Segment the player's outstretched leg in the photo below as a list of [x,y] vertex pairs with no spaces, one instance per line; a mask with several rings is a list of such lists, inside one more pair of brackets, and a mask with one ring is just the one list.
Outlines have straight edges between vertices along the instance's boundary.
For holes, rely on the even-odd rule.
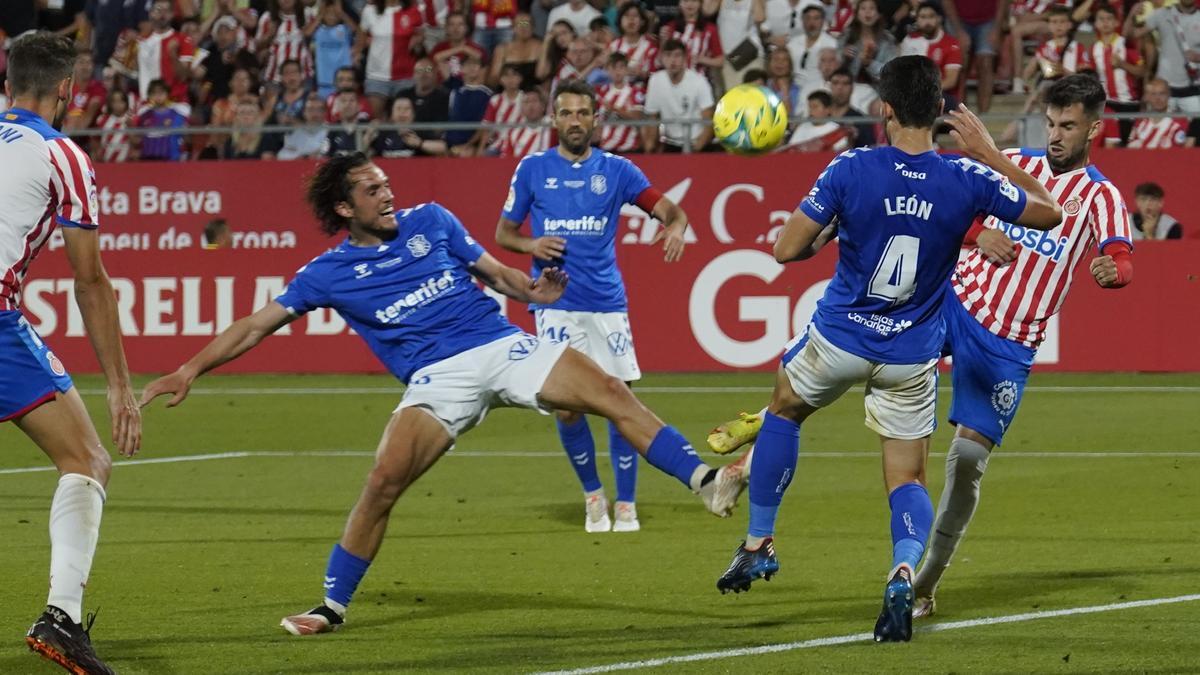
[[928,437],[912,440],[884,439],[884,480],[890,491],[888,499],[891,510],[891,532],[893,547],[892,567],[885,586],[883,606],[874,630],[875,642],[910,641],[914,595],[912,583],[915,568],[922,557],[933,519],[932,503],[924,484],[924,468],[928,442]]
[[707,509],[719,517],[728,517],[742,490],[741,469],[735,465],[714,469],[701,461],[690,443],[674,428],[666,425],[638,400],[624,381],[608,375],[586,356],[569,347],[555,365],[543,385],[538,397],[547,407],[601,415],[612,421],[620,433],[652,466],[672,476],[700,495]]
[[939,503],[927,554],[914,580],[915,599],[912,617],[919,618],[933,615],[936,610],[935,593],[938,585],[971,521],[979,502],[981,480],[989,459],[991,442],[969,429],[960,426],[959,435],[954,438],[946,457],[946,481]]
[[28,631],[26,642],[32,651],[70,671],[101,674],[113,672],[96,654],[91,644],[89,631],[95,615],[83,626],[83,594],[90,572],[97,543],[111,461],[101,442],[76,390],[72,389],[15,420],[16,424],[51,458],[61,474],[51,505],[50,522],[51,555],[50,588],[46,609]]
[[376,460],[361,494],[348,519],[341,539],[332,549],[324,579],[324,600],[310,611],[282,618],[281,626],[291,634],[301,636],[331,632],[343,625],[346,610],[359,584],[380,547],[392,507],[403,492],[437,461],[453,442],[451,435],[439,420],[422,407],[405,407],[393,414],[376,453]]
[[561,411],[556,414],[556,423],[560,440],[584,491],[585,507],[585,531],[591,533],[608,532],[612,527],[607,499],[597,472],[595,446],[586,415],[575,412]]
[[608,421],[610,451],[616,487],[616,500],[614,506],[614,514],[613,532],[632,532],[640,530],[635,503],[638,467],[638,455],[636,449],[622,436],[614,423]]

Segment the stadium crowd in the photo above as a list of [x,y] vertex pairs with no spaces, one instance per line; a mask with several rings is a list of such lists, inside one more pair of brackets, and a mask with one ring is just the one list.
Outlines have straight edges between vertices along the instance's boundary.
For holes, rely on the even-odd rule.
[[[74,38],[79,50],[75,86],[64,128],[97,130],[82,143],[97,161],[316,157],[360,148],[381,157],[525,155],[553,145],[547,114],[549,93],[562,81],[581,77],[596,87],[606,119],[663,119],[664,124],[604,125],[596,142],[613,152],[683,152],[713,148],[710,126],[670,122],[708,117],[723,90],[744,82],[760,83],[780,95],[795,122],[782,151],[822,151],[881,142],[874,85],[885,62],[901,54],[926,54],[940,66],[948,108],[975,91],[974,109],[987,113],[997,92],[1027,95],[1025,111],[1035,111],[1045,85],[1071,72],[1093,71],[1106,88],[1111,112],[1149,111],[1158,115],[1108,121],[1097,145],[1151,149],[1194,145],[1200,132],[1200,15],[1193,0],[1076,0],[1072,6],[1049,0],[811,0],[305,0],[5,0],[0,5],[0,46],[27,30],[46,29]],[[1011,123],[1002,140],[1030,145],[1045,143],[1040,120],[1033,116]],[[485,127],[435,129],[412,123],[485,123]],[[212,127],[212,132],[178,133],[180,127]],[[156,130],[136,135],[125,131],[137,127]]]

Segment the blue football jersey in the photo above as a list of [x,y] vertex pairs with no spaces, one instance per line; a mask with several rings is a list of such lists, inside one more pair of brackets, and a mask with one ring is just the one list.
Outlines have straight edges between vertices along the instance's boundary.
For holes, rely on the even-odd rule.
[[530,213],[532,237],[557,236],[566,239],[565,253],[560,261],[548,262],[535,259],[531,274],[536,279],[543,268],[558,265],[567,271],[571,280],[562,297],[552,305],[532,305],[531,309],[548,308],[574,311],[607,312],[627,312],[626,293],[615,255],[615,246],[621,206],[635,201],[651,185],[642,171],[628,159],[593,148],[589,157],[581,162],[572,162],[553,150],[527,156],[519,164],[513,176],[501,216],[521,224]]
[[303,266],[276,301],[296,316],[322,306],[334,309],[362,336],[376,356],[394,375],[406,383],[414,372],[425,366],[520,331],[501,315],[499,305],[476,285],[469,269],[485,252],[454,215],[439,205],[431,203],[400,211],[395,216],[398,227],[396,238],[382,245],[367,247],[352,246],[347,240]]
[[912,156],[892,147],[847,150],[829,164],[799,208],[817,223],[827,225],[838,218],[839,256],[836,272],[817,308],[813,322],[828,340],[846,351],[880,363],[920,363],[939,356],[946,330],[939,312],[944,287],[957,260],[962,240],[977,214],[990,214],[1010,223],[1023,212],[1027,198],[1024,192],[990,169],[969,159],[944,157],[932,152]]

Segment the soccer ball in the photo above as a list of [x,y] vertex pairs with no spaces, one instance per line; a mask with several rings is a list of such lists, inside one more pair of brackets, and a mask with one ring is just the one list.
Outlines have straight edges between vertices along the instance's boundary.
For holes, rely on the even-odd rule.
[[780,98],[771,90],[763,86],[751,84],[742,84],[728,91],[716,105],[712,120],[715,138],[729,151],[741,154],[751,154],[769,151],[778,145],[784,138],[788,124],[786,107]]

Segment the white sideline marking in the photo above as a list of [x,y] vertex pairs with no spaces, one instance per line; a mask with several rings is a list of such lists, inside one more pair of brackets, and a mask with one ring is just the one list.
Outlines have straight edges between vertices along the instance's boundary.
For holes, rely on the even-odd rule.
[[[813,639],[804,641],[699,653],[638,661],[624,662],[576,669],[544,672],[536,675],[586,675],[655,667],[667,665],[758,655],[869,641],[873,640],[872,632]],[[967,628],[1022,622],[1041,619],[1097,613],[1196,601],[1200,600],[1200,593],[1173,597],[1035,612],[935,624],[915,629],[915,633],[930,633]]]
[[[317,395],[363,395],[382,394],[401,395],[404,387],[286,387],[270,388],[208,387],[191,389],[190,395],[208,396]],[[1200,393],[1200,386],[1034,386],[1025,387],[1025,392],[1054,393]],[[710,394],[771,393],[772,387],[754,386],[634,386],[635,393],[662,394]],[[94,389],[80,389],[81,395],[96,396],[106,394],[106,390]],[[939,391],[952,391],[951,386],[938,386]]]
[[[240,458],[375,457],[374,451],[329,449],[309,451],[241,451],[125,460],[115,459],[113,467],[192,462]],[[1124,451],[1102,452],[1043,452],[1032,451],[1004,453],[998,456],[1006,458],[1074,458],[1087,459],[1110,458],[1200,458],[1200,452],[1192,451],[1168,452],[1142,452]],[[559,458],[563,456],[562,451],[454,451],[447,452],[446,457],[487,458]],[[877,451],[816,451],[808,452],[802,451],[802,457],[827,458],[871,458],[880,456]],[[0,469],[0,475],[46,472],[57,470],[52,466],[36,466]],[[597,459],[601,461],[610,461],[610,456],[598,452]],[[720,456],[705,451],[702,456],[716,458]],[[930,457],[943,457],[945,453],[931,452]]]

